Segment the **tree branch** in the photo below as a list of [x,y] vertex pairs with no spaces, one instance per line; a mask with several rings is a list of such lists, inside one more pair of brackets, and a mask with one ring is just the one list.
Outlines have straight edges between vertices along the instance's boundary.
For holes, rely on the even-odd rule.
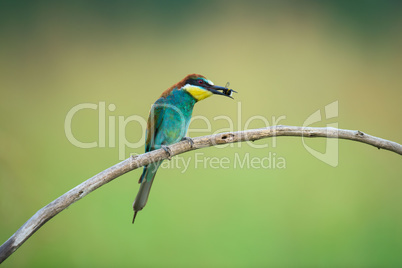
[[[16,250],[33,234],[48,221],[60,212],[72,204],[98,188],[118,177],[130,171],[159,160],[167,159],[169,155],[162,149],[161,149],[129,158],[103,171],[72,189],[38,211],[9,238],[0,248],[0,264],[6,259]],[[189,151],[221,144],[251,141],[277,136],[323,137],[344,139],[356,141],[364,143],[402,155],[402,145],[397,143],[369,135],[359,131],[346,130],[333,128],[297,127],[293,126],[273,126],[273,127],[218,134],[194,138],[194,144],[192,148],[188,141],[183,141],[169,146],[173,155],[177,155]]]

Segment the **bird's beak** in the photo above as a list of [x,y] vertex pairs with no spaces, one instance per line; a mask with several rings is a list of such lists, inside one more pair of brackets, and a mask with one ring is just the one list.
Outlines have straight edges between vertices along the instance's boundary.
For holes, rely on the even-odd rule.
[[214,85],[209,86],[207,89],[214,94],[219,95],[221,95],[229,97],[233,99],[233,97],[231,96],[233,92],[237,93],[237,92],[231,89],[225,88],[227,87],[222,87]]

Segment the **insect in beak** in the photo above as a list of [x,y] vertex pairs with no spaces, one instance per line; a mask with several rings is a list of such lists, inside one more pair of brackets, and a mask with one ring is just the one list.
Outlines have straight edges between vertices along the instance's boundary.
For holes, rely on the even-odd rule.
[[236,93],[238,92],[228,88],[230,86],[230,82],[227,82],[225,86],[225,89],[223,89],[223,93],[227,96],[231,97],[234,91],[235,94]]

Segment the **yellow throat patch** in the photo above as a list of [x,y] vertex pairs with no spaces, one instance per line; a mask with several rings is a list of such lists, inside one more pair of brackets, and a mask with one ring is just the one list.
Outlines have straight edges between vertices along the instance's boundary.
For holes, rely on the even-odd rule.
[[189,93],[198,101],[199,101],[211,96],[213,93],[209,91],[198,86],[188,84],[183,87],[184,91],[185,90]]

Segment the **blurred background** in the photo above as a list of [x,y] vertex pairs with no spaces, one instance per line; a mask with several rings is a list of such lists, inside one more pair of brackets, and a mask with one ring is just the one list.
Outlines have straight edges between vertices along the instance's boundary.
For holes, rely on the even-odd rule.
[[[226,120],[215,120],[222,115],[232,118],[234,130],[267,126],[265,121],[255,120],[246,126],[247,119],[257,115],[268,119],[286,116],[279,124],[301,126],[310,115],[335,101],[339,102],[339,117],[318,121],[313,127],[336,123],[340,128],[358,130],[401,143],[402,89],[402,7],[400,1],[62,1],[0,1],[0,244],[5,241],[40,208],[95,174],[119,162],[119,139],[114,146],[108,142],[111,117],[117,122],[112,131],[118,137],[118,119],[136,115],[146,119],[151,105],[163,91],[190,73],[201,73],[222,87],[228,80],[238,93],[233,100],[215,96],[195,105],[193,116],[203,115],[212,123],[211,133],[230,127]],[[164,168],[158,172],[147,207],[138,215],[135,225],[131,225],[133,200],[138,190],[139,169],[131,172],[97,190],[64,211],[47,223],[3,263],[4,267],[341,267],[402,267],[402,168],[400,155],[355,142],[339,140],[339,165],[333,167],[317,159],[305,149],[300,137],[279,137],[274,144],[272,139],[257,141],[257,145],[268,144],[268,148],[257,149],[245,144],[222,148],[209,148],[180,155],[184,159],[192,158],[190,166],[184,173],[182,168]],[[106,143],[104,148],[79,149],[68,141],[63,127],[69,109],[83,103],[101,103],[116,105],[113,111],[106,109]],[[98,141],[98,110],[85,109],[74,115],[72,126],[74,137],[83,142]],[[255,168],[234,166],[235,156],[261,159],[270,155],[286,162],[283,167]],[[195,152],[204,157],[228,157],[232,163],[228,168],[194,167]],[[141,142],[143,130],[140,124],[131,121],[124,129],[126,138],[131,142]],[[306,139],[307,146],[324,153],[326,139]],[[126,148],[124,157],[144,151],[144,146],[134,149]],[[202,120],[195,120],[189,128],[200,129],[207,127]],[[194,137],[207,133],[194,131],[190,135]]]

